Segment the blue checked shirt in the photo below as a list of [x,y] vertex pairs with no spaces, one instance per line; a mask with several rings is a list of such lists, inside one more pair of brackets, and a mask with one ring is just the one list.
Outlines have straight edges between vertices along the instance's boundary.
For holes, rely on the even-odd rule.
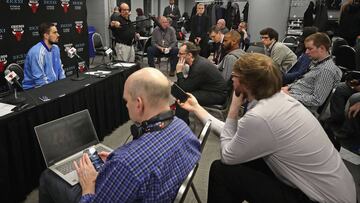
[[82,196],[80,202],[158,202],[172,202],[175,198],[178,190],[183,181],[198,161],[200,158],[200,144],[197,138],[186,124],[175,116],[174,119],[167,127],[162,130],[144,134],[140,138],[120,147],[111,153],[104,165],[99,172],[96,182],[95,194],[87,194]]
[[308,107],[318,107],[322,105],[332,90],[340,82],[342,74],[341,70],[337,67],[331,58],[327,58],[322,61],[312,63],[309,71],[304,76],[293,83],[289,85],[289,91],[290,95],[299,101],[304,105]]

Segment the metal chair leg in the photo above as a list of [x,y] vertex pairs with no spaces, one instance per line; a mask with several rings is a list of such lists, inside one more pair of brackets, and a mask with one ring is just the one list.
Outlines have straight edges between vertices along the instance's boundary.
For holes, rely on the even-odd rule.
[[191,183],[191,187],[195,196],[196,199],[198,203],[201,203],[200,197],[199,196],[193,183]]

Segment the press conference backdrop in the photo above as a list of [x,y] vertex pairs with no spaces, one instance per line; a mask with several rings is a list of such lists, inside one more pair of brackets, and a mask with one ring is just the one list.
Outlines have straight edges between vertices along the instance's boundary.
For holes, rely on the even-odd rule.
[[[73,75],[75,68],[83,69],[89,60],[88,47],[88,38],[86,0],[0,0],[0,75],[2,75],[6,66],[12,63],[20,64],[23,67],[27,52],[30,48],[41,40],[39,33],[39,25],[43,22],[50,22],[55,24],[60,35],[59,41],[58,45],[61,51],[61,58],[66,75]],[[76,47],[79,56],[84,60],[79,60],[75,58],[69,59],[65,52],[65,47]]]

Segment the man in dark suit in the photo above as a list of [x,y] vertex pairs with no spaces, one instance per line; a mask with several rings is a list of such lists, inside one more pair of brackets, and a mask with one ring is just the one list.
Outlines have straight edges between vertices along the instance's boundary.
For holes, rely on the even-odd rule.
[[168,17],[170,17],[172,19],[172,23],[171,25],[176,31],[177,27],[177,22],[181,16],[179,8],[175,4],[175,0],[169,0],[169,6],[165,7],[163,14],[163,16]]
[[[180,48],[178,53],[179,57],[178,63],[176,67],[177,84],[186,92],[188,92],[194,95],[198,101],[200,105],[205,106],[211,105],[222,104],[226,101],[227,95],[227,85],[223,77],[214,64],[213,64],[207,59],[203,57],[199,56],[199,47],[191,42],[185,42]],[[187,123],[189,123],[189,118],[188,120],[189,112],[185,110],[178,106],[177,106],[175,115],[182,119]],[[183,72],[187,64],[189,67],[188,75],[185,79]]]

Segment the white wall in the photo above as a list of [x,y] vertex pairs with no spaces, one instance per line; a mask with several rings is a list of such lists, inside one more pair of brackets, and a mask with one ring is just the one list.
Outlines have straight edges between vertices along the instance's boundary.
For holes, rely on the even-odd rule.
[[279,40],[281,40],[285,35],[287,28],[287,24],[289,12],[290,0],[249,0],[249,14],[248,18],[249,28],[249,32],[251,36],[251,41],[254,42],[260,41],[260,36],[259,31],[267,27],[270,27],[276,30],[279,34]]
[[[108,28],[109,18],[109,1],[89,0],[87,2],[86,0],[87,6],[87,21],[88,25],[96,27],[95,28],[97,33],[98,32],[102,36],[104,44],[109,47],[109,32]],[[110,7],[111,10],[114,7]]]

